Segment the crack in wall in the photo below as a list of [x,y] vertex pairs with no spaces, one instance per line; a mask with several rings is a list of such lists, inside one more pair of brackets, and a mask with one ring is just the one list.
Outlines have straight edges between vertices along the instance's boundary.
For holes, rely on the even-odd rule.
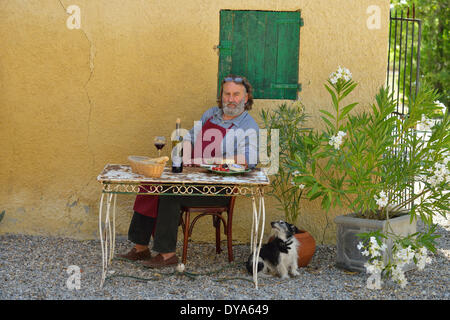
[[[92,106],[92,101],[88,91],[88,86],[90,82],[94,72],[95,68],[95,62],[94,64],[95,59],[96,51],[95,45],[84,29],[80,27],[79,30],[82,32],[89,43],[90,48],[89,57],[89,67],[90,71],[89,76],[86,82],[83,87],[85,91],[89,105],[89,110],[87,124],[87,133],[86,142],[89,150],[92,157],[92,171],[95,167],[95,155],[90,146],[89,140],[90,136],[91,119],[93,104]],[[58,0],[65,13],[68,15],[67,8],[63,4],[61,0]],[[89,180],[86,186],[90,183],[92,179]]]
[[95,155],[90,147],[89,141],[90,135],[91,120],[92,108],[92,102],[87,87],[89,83],[94,72],[95,67],[94,62],[96,52],[94,43],[89,38],[86,32],[82,29],[81,29],[83,33],[88,41],[90,45],[89,65],[90,69],[90,73],[88,78],[84,86],[84,87],[89,104],[88,124],[87,133],[87,144],[89,149],[92,156],[92,169],[96,168],[95,167]]

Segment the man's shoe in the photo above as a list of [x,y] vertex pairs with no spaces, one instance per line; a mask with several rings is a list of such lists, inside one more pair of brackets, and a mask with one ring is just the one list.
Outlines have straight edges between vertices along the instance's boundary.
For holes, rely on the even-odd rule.
[[176,255],[166,260],[165,261],[163,257],[160,253],[158,255],[150,259],[143,262],[142,263],[143,266],[150,268],[161,268],[173,265],[175,265],[178,263],[178,259]]
[[151,257],[151,253],[148,247],[145,251],[143,251],[137,252],[136,248],[133,247],[128,253],[124,254],[119,254],[118,256],[121,258],[133,261],[144,260],[150,259]]

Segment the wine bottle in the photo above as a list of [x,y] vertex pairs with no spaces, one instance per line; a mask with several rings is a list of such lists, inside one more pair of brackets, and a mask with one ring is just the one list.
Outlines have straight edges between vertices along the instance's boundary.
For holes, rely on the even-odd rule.
[[176,126],[175,135],[172,135],[172,152],[171,157],[172,155],[172,172],[175,173],[181,173],[183,169],[183,164],[182,159],[183,155],[182,144],[182,140],[183,140],[180,134],[181,122],[179,118],[176,121]]

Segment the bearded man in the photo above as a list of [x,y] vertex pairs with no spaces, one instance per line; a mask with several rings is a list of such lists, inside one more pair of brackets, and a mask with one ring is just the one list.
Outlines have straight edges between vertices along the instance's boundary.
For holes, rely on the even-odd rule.
[[[253,105],[252,86],[244,76],[227,75],[222,82],[218,105],[207,110],[201,117],[201,127],[200,131],[195,125],[184,138],[185,141],[190,141],[193,148],[192,156],[204,163],[206,158],[227,158],[234,157],[235,161],[251,168],[256,167],[258,156],[258,138],[259,128],[256,122],[248,113]],[[178,227],[181,213],[181,207],[210,206],[228,206],[231,197],[221,196],[180,196],[162,195],[158,196],[138,195],[134,207],[134,214],[129,228],[128,239],[136,245],[128,253],[120,256],[133,261],[143,260],[142,264],[147,267],[154,268],[159,268],[177,264],[176,248]],[[150,237],[154,233],[153,251],[159,252],[156,256],[152,258],[149,246]]]

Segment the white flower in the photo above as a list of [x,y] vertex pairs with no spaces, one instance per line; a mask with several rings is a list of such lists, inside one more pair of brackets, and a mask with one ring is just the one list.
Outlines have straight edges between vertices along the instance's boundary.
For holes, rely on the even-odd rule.
[[377,239],[374,237],[370,237],[367,247],[361,242],[359,242],[357,246],[358,250],[364,250],[360,253],[364,256],[368,256],[371,258],[381,257],[382,256],[382,252],[386,250],[386,248],[385,244],[379,245]]
[[337,150],[339,150],[341,145],[343,142],[343,137],[346,136],[346,133],[342,131],[339,131],[338,133],[330,138],[329,143],[331,145]]
[[399,250],[396,251],[393,255],[393,257],[398,267],[403,267],[403,266],[412,262],[415,254],[414,250],[412,250],[411,246],[406,247],[408,248],[403,248]]
[[403,288],[405,287],[407,283],[408,283],[403,271],[402,267],[397,265],[398,266],[393,266],[392,271],[392,279],[397,283]]
[[366,269],[366,272],[370,274],[381,274],[381,273],[385,266],[382,260],[375,259],[373,260],[364,264],[364,265]]
[[387,246],[383,243],[380,247],[377,240],[375,237],[370,237],[368,246],[367,247],[361,242],[358,243],[357,247],[360,251],[364,249],[365,250],[360,253],[364,256],[370,256],[371,258],[380,257],[382,256],[382,252],[386,250]]
[[303,190],[305,187],[305,185],[304,184],[300,184],[298,187]]
[[446,106],[441,102],[437,100],[433,102],[435,103],[435,104],[442,109],[442,113],[445,114],[447,110]]
[[347,81],[348,81],[352,79],[352,75],[350,71],[348,70],[350,69],[344,68],[343,71],[342,76],[346,82]]
[[450,178],[450,171],[449,171],[447,166],[449,161],[449,156],[445,156],[447,157],[443,160],[443,163],[435,163],[434,165],[434,169],[430,167],[427,171],[432,174],[432,175],[426,178],[426,182],[430,184],[432,186],[430,187],[435,187],[439,184],[443,182],[448,182]]
[[332,84],[335,84],[341,79],[345,80],[343,81],[348,81],[352,79],[352,75],[348,68],[342,68],[340,65],[336,71],[330,74],[329,79]]
[[443,164],[446,165],[447,165],[450,160],[450,156],[446,156],[443,161]]
[[381,253],[379,247],[377,247],[373,246],[375,247],[371,247],[369,248],[369,252],[371,256],[372,257],[376,257],[381,256]]
[[366,272],[371,275],[367,280],[367,288],[372,289],[381,289],[381,276],[386,270],[387,267],[390,272],[392,280],[401,286],[401,288],[405,288],[408,282],[405,276],[404,266],[415,261],[419,270],[423,270],[426,264],[431,263],[431,259],[428,255],[428,250],[424,247],[420,247],[414,250],[411,246],[399,249],[394,244],[392,258],[387,266],[379,253],[386,250],[386,246],[384,243],[380,245],[375,237],[370,237],[366,246],[360,241],[356,247],[360,250],[364,250],[361,254],[372,257],[364,265]]
[[336,84],[338,80],[338,78],[333,74],[331,75],[330,76],[330,81],[333,83],[331,84]]
[[377,269],[375,265],[371,263],[365,263],[364,265],[366,269],[366,272],[370,274],[372,274],[376,273]]
[[370,237],[370,247],[375,250],[378,250],[380,247],[376,238],[374,237]]
[[423,270],[424,269],[426,264],[430,264],[432,261],[433,260],[429,257],[428,256],[428,251],[425,247],[421,247],[416,251],[415,256],[415,257],[417,261],[417,266],[419,270]]
[[376,200],[376,204],[380,207],[378,208],[383,208],[387,206],[388,202],[388,199],[386,193],[383,191],[381,191],[378,198],[375,194],[374,199]]
[[422,118],[421,119],[417,124],[417,129],[419,130],[426,131],[430,131],[433,126],[434,126],[434,122],[430,119],[424,116],[426,115],[422,114]]
[[185,265],[183,263],[179,263],[176,267],[176,271],[180,273],[183,273],[185,269]]

